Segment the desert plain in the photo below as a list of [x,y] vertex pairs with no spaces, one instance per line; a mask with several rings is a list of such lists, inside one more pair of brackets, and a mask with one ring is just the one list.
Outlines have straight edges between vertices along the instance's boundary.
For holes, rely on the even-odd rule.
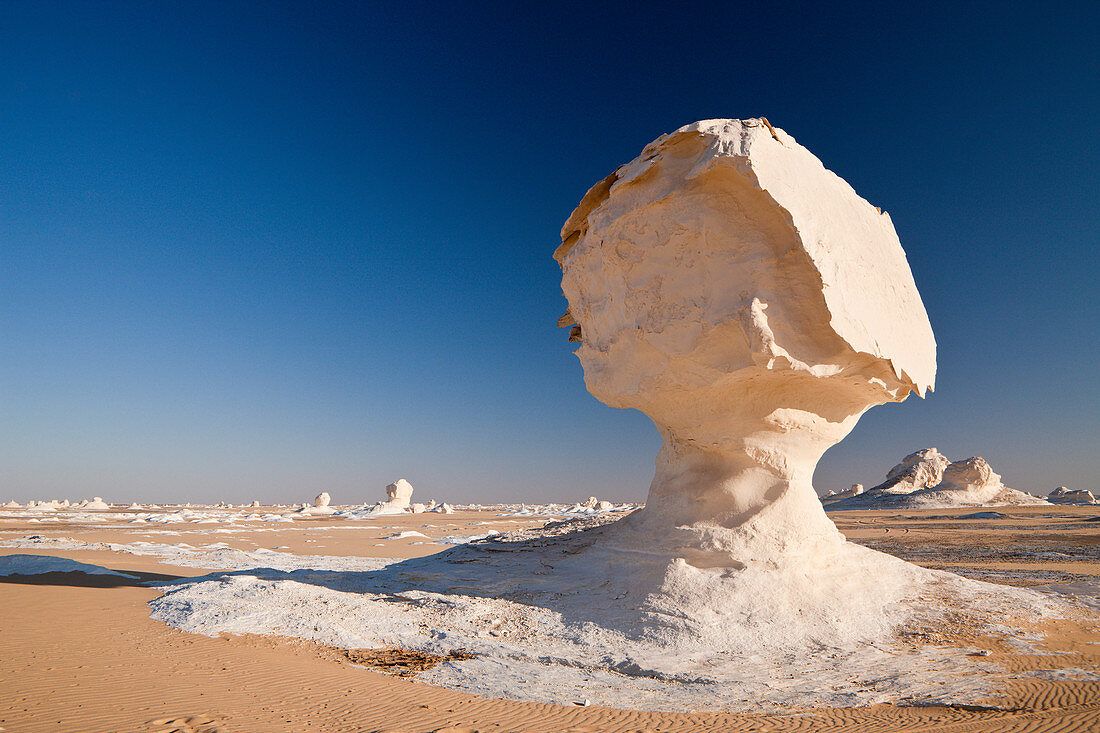
[[[44,515],[8,511],[0,525],[0,643],[0,729],[7,731],[123,732],[226,731],[237,733],[370,731],[396,733],[532,732],[825,731],[1084,731],[1100,729],[1100,630],[1096,626],[1095,594],[1100,582],[1100,512],[1096,506],[1046,506],[950,509],[833,511],[829,515],[850,540],[927,567],[999,584],[1056,589],[1082,608],[1079,616],[1037,622],[1025,646],[1013,639],[976,636],[964,625],[934,629],[920,643],[972,649],[1004,675],[1004,687],[978,705],[937,705],[904,700],[851,707],[777,710],[754,714],[734,714],[715,709],[674,712],[612,709],[578,700],[568,705],[497,699],[424,684],[417,672],[441,661],[400,649],[347,650],[278,635],[224,634],[209,636],[180,631],[150,617],[150,603],[165,592],[159,584],[227,569],[225,554],[241,550],[248,557],[407,558],[437,553],[468,537],[567,520],[568,516],[470,506],[448,514],[422,513],[359,519],[308,515],[290,522],[269,521],[286,509],[159,508],[164,515],[188,519],[167,524],[133,523],[137,510]],[[35,569],[29,556],[76,561],[99,570],[73,571],[48,559]]]

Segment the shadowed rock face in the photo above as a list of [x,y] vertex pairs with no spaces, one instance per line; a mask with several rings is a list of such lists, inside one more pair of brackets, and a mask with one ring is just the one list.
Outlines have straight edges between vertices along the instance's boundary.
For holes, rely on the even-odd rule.
[[664,439],[646,509],[634,522],[675,527],[713,525],[734,530],[768,509],[773,532],[786,524],[788,533],[835,535],[811,487],[812,473],[822,453],[849,433],[866,409],[933,387],[936,346],[921,300],[889,217],[865,201],[790,136],[760,120],[710,120],[692,124],[652,142],[638,157],[592,187],[566,222],[557,253],[570,310],[558,324],[571,326],[589,391],[610,406],[639,409],[655,422]]

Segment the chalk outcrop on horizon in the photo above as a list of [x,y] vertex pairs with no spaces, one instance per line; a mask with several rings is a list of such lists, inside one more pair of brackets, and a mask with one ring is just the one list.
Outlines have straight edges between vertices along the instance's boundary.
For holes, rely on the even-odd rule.
[[1075,490],[1064,486],[1060,486],[1049,493],[1047,499],[1052,503],[1074,505],[1091,505],[1099,503],[1092,492],[1084,489]]
[[1048,503],[1042,499],[1005,486],[1000,475],[994,472],[985,459],[978,457],[952,462],[935,448],[927,448],[909,455],[888,472],[886,481],[857,495],[827,495],[821,499],[830,510],[890,508],[943,508],[979,506],[1035,505]]

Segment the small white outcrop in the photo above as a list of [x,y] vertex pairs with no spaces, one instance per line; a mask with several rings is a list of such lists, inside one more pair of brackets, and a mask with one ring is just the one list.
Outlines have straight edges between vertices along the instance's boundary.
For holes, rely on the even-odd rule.
[[356,519],[401,514],[411,511],[411,497],[414,490],[411,484],[406,479],[402,478],[386,486],[387,499],[371,506],[340,513],[347,518]]
[[603,500],[599,500],[596,496],[591,496],[585,501],[574,505],[567,510],[567,513],[578,514],[595,514],[610,511],[615,508],[613,503]]
[[21,505],[13,499],[4,505],[4,508],[22,508],[22,505]]
[[1082,489],[1076,490],[1064,486],[1060,486],[1050,492],[1047,498],[1052,503],[1067,505],[1093,505],[1099,503],[1094,495],[1090,491]]
[[860,495],[865,492],[864,485],[857,483],[852,485],[849,489],[841,491],[833,490],[822,496],[820,501],[834,501]]
[[102,498],[97,496],[92,501],[82,502],[80,508],[86,511],[107,511],[111,510],[111,506],[105,502],[104,502]]
[[405,508],[409,507],[414,489],[406,479],[402,478],[386,486],[386,491],[388,498],[388,503],[396,507]]
[[297,514],[318,515],[331,515],[336,513],[336,510],[330,506],[331,496],[326,492],[322,492],[315,497],[312,505],[303,503],[301,508],[297,510]]

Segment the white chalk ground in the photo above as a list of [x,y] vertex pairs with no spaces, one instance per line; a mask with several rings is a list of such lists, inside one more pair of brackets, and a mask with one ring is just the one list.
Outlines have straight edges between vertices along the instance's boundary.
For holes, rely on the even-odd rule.
[[[153,617],[182,630],[206,635],[252,633],[304,638],[344,648],[401,647],[440,654],[462,648],[476,655],[473,659],[447,662],[420,674],[421,681],[492,697],[571,704],[581,701],[627,709],[764,711],[795,707],[862,705],[886,701],[977,703],[1006,684],[1001,672],[970,649],[911,646],[872,619],[858,619],[859,603],[847,609],[855,618],[837,619],[838,629],[866,629],[867,634],[806,637],[808,609],[789,607],[781,578],[765,578],[731,599],[729,615],[697,618],[699,640],[633,628],[612,597],[598,592],[577,595],[563,581],[579,582],[588,589],[600,584],[575,573],[558,577],[546,567],[569,562],[568,542],[558,543],[572,527],[552,526],[511,536],[495,535],[427,557],[408,560],[296,555],[268,550],[240,551],[224,544],[88,543],[65,537],[12,539],[0,546],[74,550],[104,550],[156,557],[168,564],[225,571],[162,586],[167,591],[151,604]],[[919,632],[935,625],[945,607],[964,611],[992,632],[1013,635],[1012,617],[1053,617],[1068,609],[1050,594],[965,580],[945,573],[925,570],[853,545],[858,557],[894,566],[909,589],[913,578],[924,579],[919,595],[889,607],[890,622]],[[626,574],[601,580],[616,595],[638,580]],[[607,573],[607,565],[578,552],[591,577]],[[896,589],[853,587],[851,595],[893,593]],[[536,550],[540,542],[553,538],[555,549]],[[595,518],[572,523],[593,528],[602,522]],[[1071,589],[1087,597],[1098,588]],[[44,563],[40,573],[62,569]]]
[[51,549],[84,551],[91,550],[109,551],[141,556],[151,556],[166,564],[177,566],[230,571],[264,569],[285,572],[307,569],[354,572],[382,568],[394,560],[349,556],[319,556],[297,555],[262,548],[252,551],[236,549],[222,543],[193,546],[185,543],[167,544],[144,542],[125,543],[86,542],[66,537],[34,537],[0,542],[0,547],[27,549]]
[[[395,646],[441,654],[460,649],[473,653],[474,659],[449,662],[421,674],[422,681],[494,697],[567,704],[580,700],[620,708],[681,710],[712,709],[759,711],[788,707],[843,706],[902,700],[976,704],[1005,684],[994,668],[967,649],[907,645],[892,632],[894,625],[919,631],[935,628],[947,609],[964,612],[990,632],[1013,636],[1019,633],[1003,624],[1015,614],[1031,619],[1058,615],[1060,603],[1038,592],[974,582],[912,566],[853,545],[853,551],[875,563],[880,559],[927,581],[914,597],[900,597],[885,619],[838,619],[836,637],[808,635],[816,609],[791,606],[782,590],[768,598],[768,584],[782,585],[786,578],[758,578],[759,584],[729,598],[730,613],[693,620],[698,637],[676,633],[676,623],[663,628],[655,616],[673,611],[650,609],[647,626],[635,624],[625,609],[634,599],[617,608],[606,593],[571,593],[570,582],[591,590],[601,581],[568,571],[561,576],[539,567],[569,563],[556,549],[531,549],[546,532],[532,531],[510,541],[524,546],[516,551],[499,538],[481,541],[433,556],[394,563],[373,572],[345,573],[298,571],[283,575],[262,572],[210,577],[177,586],[152,603],[154,617],[192,633],[276,633],[348,648]],[[608,567],[597,558],[586,557],[592,576],[604,576]],[[600,577],[614,593],[635,579]],[[852,596],[897,592],[877,587],[853,590]],[[681,609],[693,617],[704,609]]]
[[[308,521],[315,516],[330,516],[335,519],[362,521],[411,514],[410,510],[375,512],[376,505],[307,507],[274,507],[278,512],[263,512],[251,511],[254,507],[219,505],[194,505],[166,511],[147,511],[158,509],[155,505],[137,505],[110,507],[93,511],[67,501],[31,502],[34,506],[21,505],[13,500],[0,507],[0,519],[17,519],[31,523],[71,523],[112,525],[175,524],[218,524],[250,529],[253,523],[271,523],[288,524],[297,521]],[[482,505],[458,505],[442,504],[428,512],[445,514],[458,510],[497,511],[502,518],[526,518],[539,519],[622,514],[638,508],[639,504],[611,504],[602,501],[603,506],[550,504],[542,505],[516,504]]]

